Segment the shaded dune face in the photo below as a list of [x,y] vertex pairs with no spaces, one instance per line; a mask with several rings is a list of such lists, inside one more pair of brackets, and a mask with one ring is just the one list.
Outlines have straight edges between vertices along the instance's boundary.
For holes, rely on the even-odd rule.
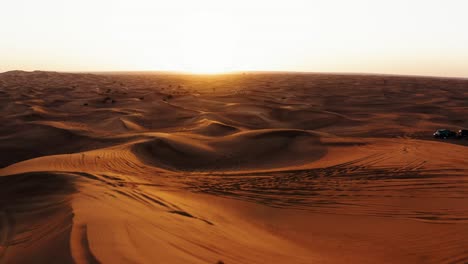
[[[2,150],[10,155],[4,155],[0,162],[0,166],[14,163],[26,158],[33,158],[38,156],[42,156],[63,153],[72,153],[92,149],[114,145],[128,140],[124,138],[119,138],[105,137],[98,135],[93,131],[86,131],[79,127],[76,129],[73,125],[66,122],[51,122],[37,121],[19,125],[12,125],[11,130],[8,131],[8,135],[3,137]],[[14,139],[22,139],[20,143]]]
[[73,211],[71,205],[71,196],[76,190],[70,175],[49,173],[28,173],[11,176],[0,177],[0,184],[2,188],[0,194],[0,262],[5,263],[47,263],[53,260],[62,263],[73,263],[69,244],[71,231],[73,224]]
[[317,160],[326,153],[326,148],[322,145],[318,136],[302,130],[255,130],[257,131],[242,132],[228,136],[212,139],[193,140],[180,136],[170,136],[153,139],[133,145],[132,149],[139,159],[149,164],[173,170],[192,171],[246,170],[251,169],[269,169],[300,165]]
[[344,263],[464,263],[468,261],[468,165],[466,161],[468,139],[433,140],[432,133],[439,128],[455,129],[468,128],[468,80],[387,76],[310,74],[277,74],[257,73],[202,76],[137,73],[107,74],[77,74],[17,71],[0,73],[0,263]]

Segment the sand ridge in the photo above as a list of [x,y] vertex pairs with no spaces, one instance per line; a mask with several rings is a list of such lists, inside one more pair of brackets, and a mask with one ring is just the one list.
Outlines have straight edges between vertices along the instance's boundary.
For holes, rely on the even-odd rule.
[[468,80],[456,79],[392,76],[273,73],[245,73],[207,76],[154,73],[117,73],[83,74],[14,71],[0,74],[0,150],[0,263],[116,263],[323,263],[342,263],[346,261],[365,263],[461,263],[468,261],[468,207],[466,203],[468,188],[467,140],[433,140],[431,134],[437,128],[468,128]]

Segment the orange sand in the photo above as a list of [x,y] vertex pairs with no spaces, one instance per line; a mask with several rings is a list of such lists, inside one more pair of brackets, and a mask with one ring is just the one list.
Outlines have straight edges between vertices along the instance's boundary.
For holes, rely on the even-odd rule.
[[468,140],[432,140],[431,133],[438,128],[468,128],[468,84],[467,80],[387,76],[259,73],[201,76],[141,73],[102,74],[79,74],[14,71],[0,74],[0,250],[0,263],[392,263],[468,263]]

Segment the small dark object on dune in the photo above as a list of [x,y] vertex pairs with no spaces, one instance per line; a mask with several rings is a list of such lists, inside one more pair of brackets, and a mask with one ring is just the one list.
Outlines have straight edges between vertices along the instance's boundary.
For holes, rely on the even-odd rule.
[[141,97],[138,99],[143,100],[144,100],[144,97]]
[[166,96],[163,100],[169,100],[173,98],[173,95],[170,94]]
[[457,134],[454,132],[450,130],[446,129],[439,129],[433,134],[434,138],[440,138],[445,139],[455,137]]
[[83,106],[88,106],[88,103],[84,103]]
[[224,262],[220,260],[216,263],[219,264],[224,264]]
[[105,103],[107,103],[109,101],[113,101],[112,98],[108,97],[105,97],[102,102]]
[[111,91],[110,87],[109,89],[106,90],[106,93],[110,93]]
[[116,100],[111,100],[111,103],[114,103],[112,104],[116,103]]

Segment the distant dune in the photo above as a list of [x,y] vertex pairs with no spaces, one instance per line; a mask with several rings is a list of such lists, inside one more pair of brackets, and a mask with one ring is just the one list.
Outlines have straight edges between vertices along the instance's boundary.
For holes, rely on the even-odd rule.
[[468,128],[468,80],[376,75],[268,73],[248,73],[217,75],[181,75],[165,73],[116,73],[84,74],[10,71],[0,75],[0,263],[346,263],[468,263],[468,139],[434,140],[431,135],[438,128],[457,129]]

